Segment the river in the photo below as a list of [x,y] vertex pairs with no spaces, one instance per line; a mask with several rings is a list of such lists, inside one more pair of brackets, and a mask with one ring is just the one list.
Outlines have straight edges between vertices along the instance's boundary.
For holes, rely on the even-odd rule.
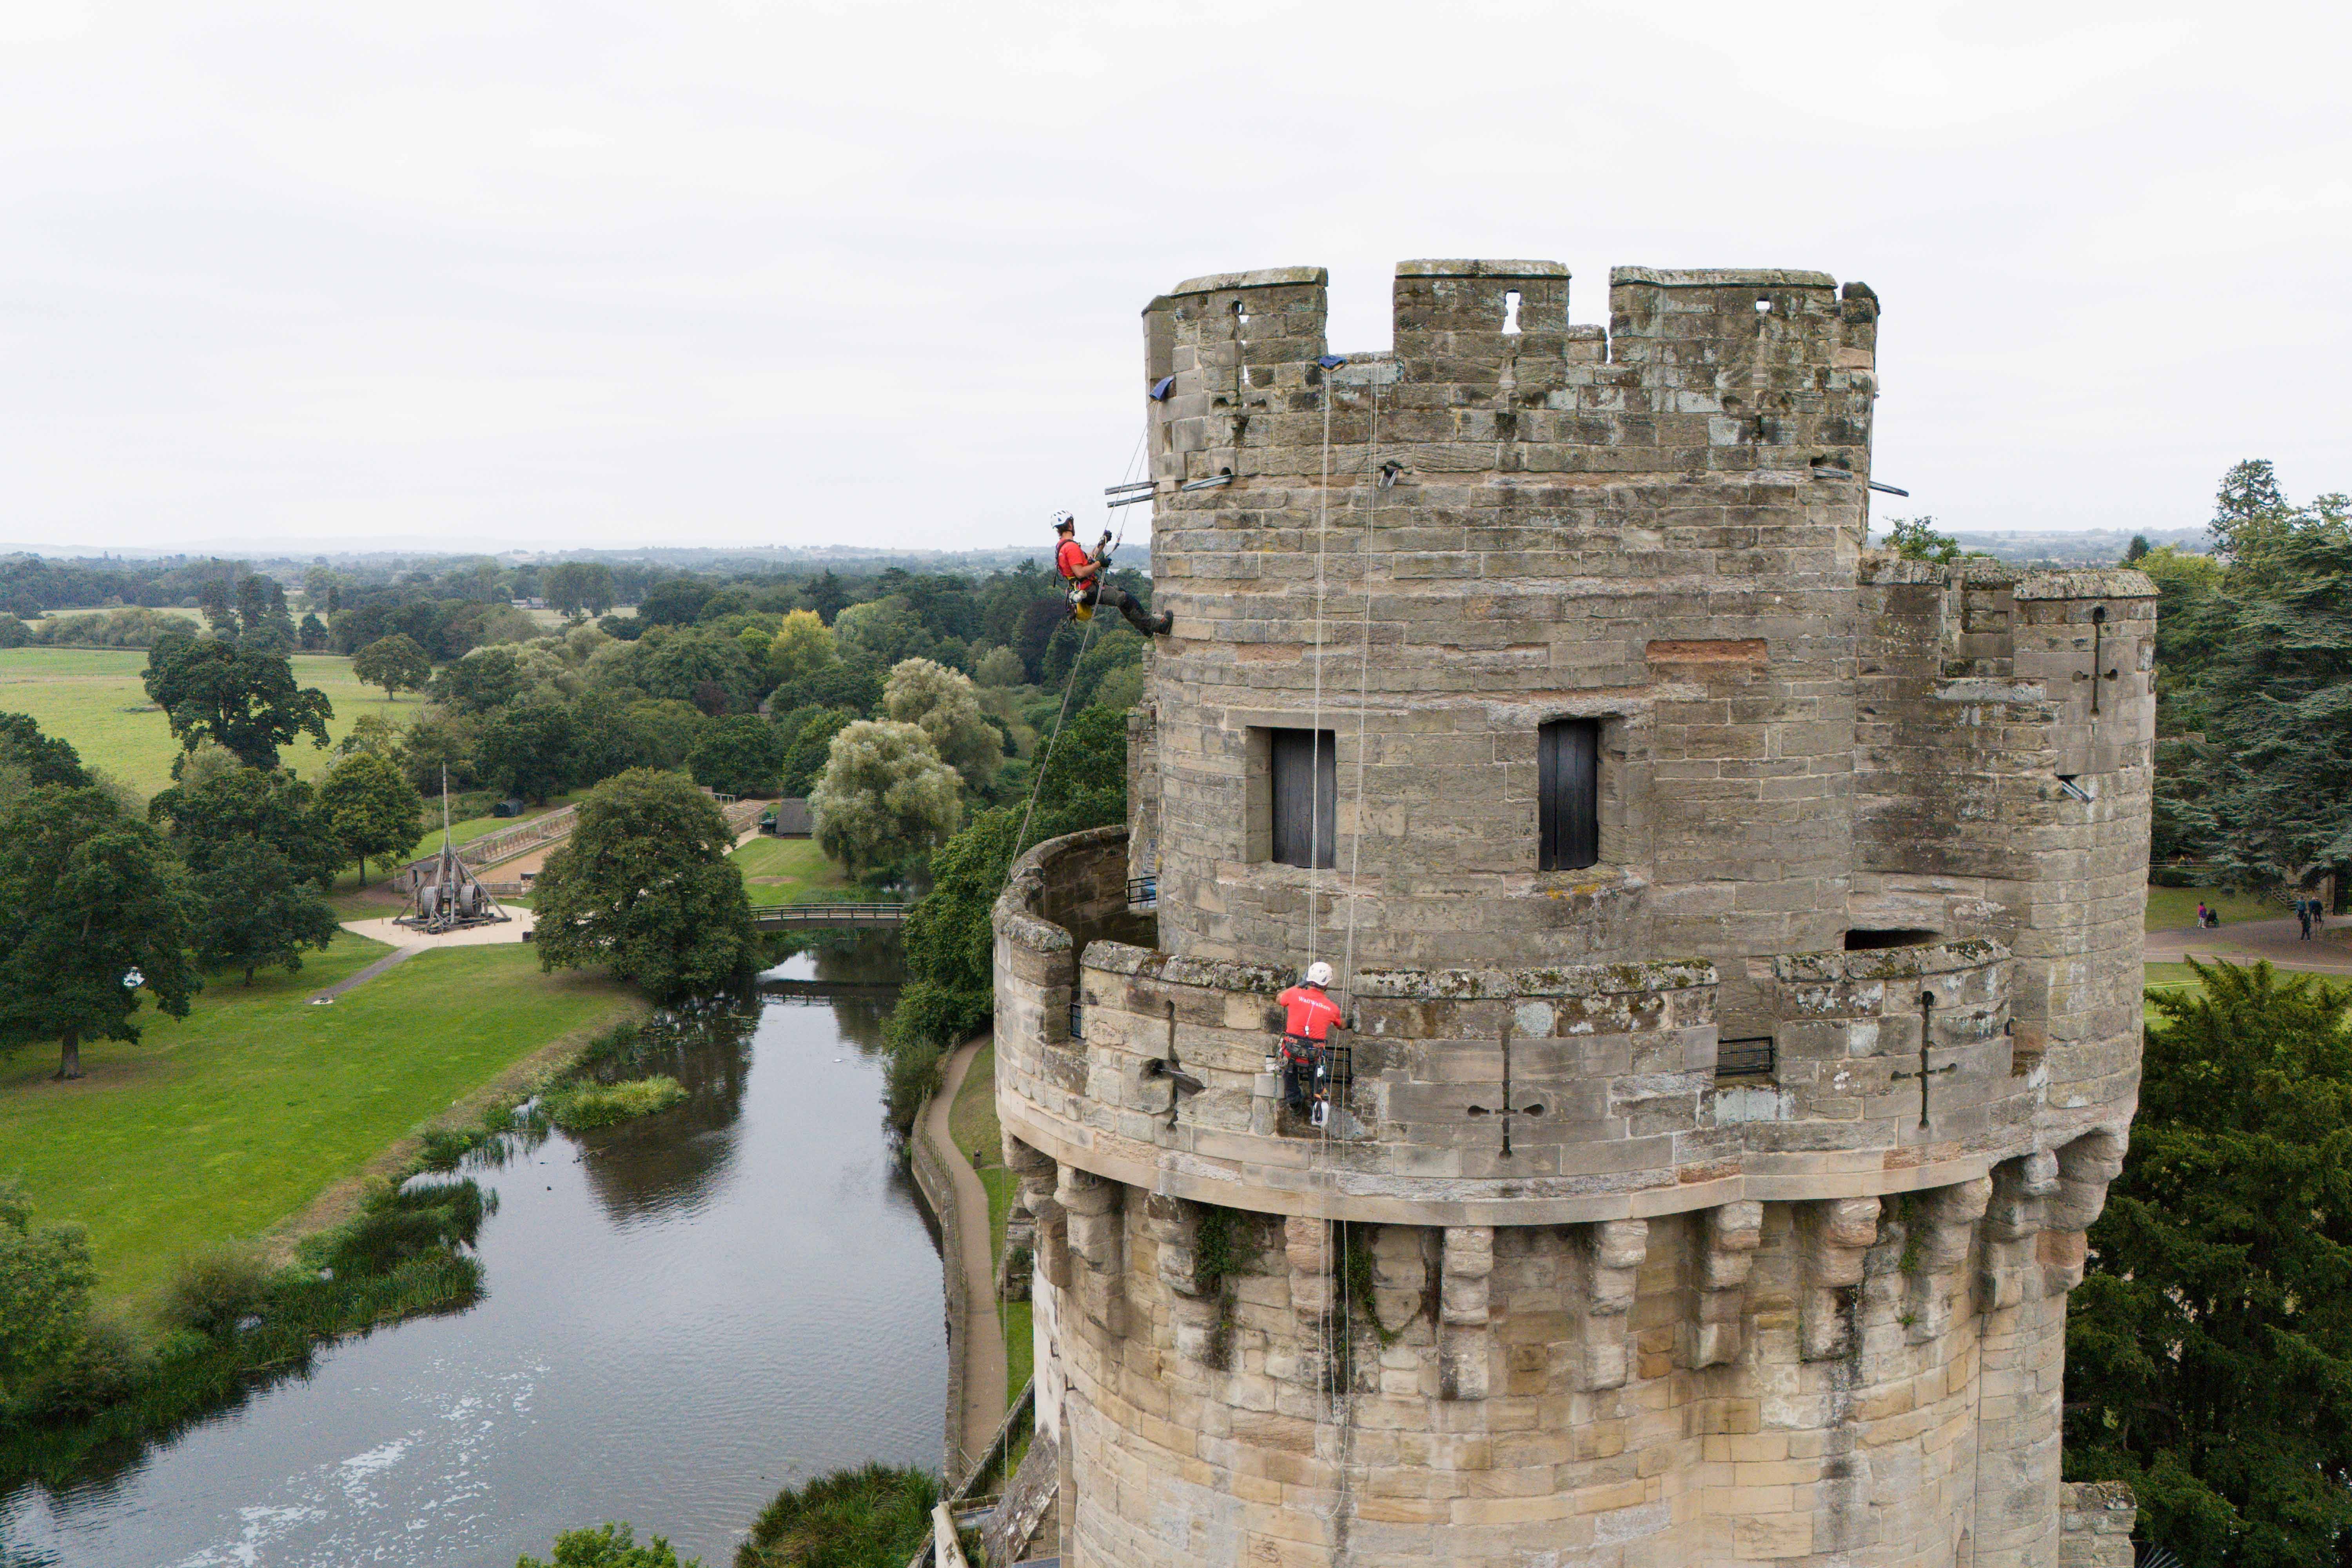
[[[278,1382],[119,1470],[56,1495],[31,1487],[0,1501],[0,1563],[60,1568],[339,1568],[374,1563],[509,1568],[522,1551],[546,1558],[557,1530],[622,1519],[719,1568],[775,1490],[830,1468],[872,1460],[938,1468],[946,1359],[940,1258],[909,1183],[893,1163],[881,1118],[879,1029],[896,956],[886,937],[856,948],[799,957],[770,973],[758,1006],[684,1028],[661,1063],[692,1090],[680,1105],[640,1121],[468,1165],[499,1204],[479,1237],[488,1299],[467,1312],[402,1323],[322,1351],[307,1375]],[[817,981],[830,995],[788,994]]]

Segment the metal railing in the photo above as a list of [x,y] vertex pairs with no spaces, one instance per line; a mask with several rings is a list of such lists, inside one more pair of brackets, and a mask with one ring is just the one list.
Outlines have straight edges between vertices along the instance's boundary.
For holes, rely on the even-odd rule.
[[898,902],[820,902],[797,904],[752,905],[751,910],[754,926],[768,929],[855,929],[896,927],[902,924],[909,905]]
[[1158,897],[1156,875],[1129,879],[1127,883],[1127,901],[1130,910],[1156,910]]

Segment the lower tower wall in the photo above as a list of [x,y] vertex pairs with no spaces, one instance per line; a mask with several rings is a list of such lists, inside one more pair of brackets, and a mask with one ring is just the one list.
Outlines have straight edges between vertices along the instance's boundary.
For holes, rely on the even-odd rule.
[[[1040,1254],[1040,1292],[1063,1277],[1056,1358],[1066,1389],[1060,1431],[1071,1461],[1065,1562],[1080,1564],[1603,1564],[1696,1563],[2055,1564],[2060,1533],[2056,1420],[2064,1300],[2032,1279],[2027,1299],[1986,1311],[1983,1300],[2027,1289],[2003,1278],[2000,1224],[1979,1225],[1991,1182],[1878,1201],[1745,1205],[1643,1222],[1491,1228],[1358,1225],[1220,1211],[1102,1183],[1098,1215]],[[1202,1226],[1216,1231],[1217,1271],[1203,1273]]]

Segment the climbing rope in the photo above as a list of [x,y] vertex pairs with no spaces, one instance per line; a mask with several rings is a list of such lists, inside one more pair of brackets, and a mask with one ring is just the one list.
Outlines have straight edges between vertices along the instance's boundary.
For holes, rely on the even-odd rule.
[[[1076,681],[1094,630],[1094,618],[1084,622],[1078,649],[1074,656],[1053,731],[1039,756],[1023,820],[1008,865],[1007,879],[1009,885],[1011,861],[1017,861],[1024,851],[1042,784],[1055,747],[1066,721]],[[1133,480],[1142,459],[1149,433],[1148,423],[1122,475],[1122,486]],[[1107,565],[1123,542],[1126,520],[1123,512],[1109,552],[1103,557]]]

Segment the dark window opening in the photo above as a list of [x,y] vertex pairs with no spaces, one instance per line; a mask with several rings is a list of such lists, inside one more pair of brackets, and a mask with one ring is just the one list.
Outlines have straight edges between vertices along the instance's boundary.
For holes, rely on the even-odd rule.
[[1915,945],[1938,941],[1940,933],[1933,930],[1915,928],[1853,929],[1844,935],[1845,951],[1864,951]]
[[1587,868],[1599,861],[1599,721],[1571,720],[1544,724],[1538,731],[1539,870]]
[[1275,862],[1304,868],[1330,868],[1335,866],[1336,763],[1333,731],[1275,730],[1270,736],[1272,815],[1271,858]]
[[1773,1076],[1777,1066],[1775,1038],[1769,1037],[1719,1040],[1716,1070],[1717,1078]]

